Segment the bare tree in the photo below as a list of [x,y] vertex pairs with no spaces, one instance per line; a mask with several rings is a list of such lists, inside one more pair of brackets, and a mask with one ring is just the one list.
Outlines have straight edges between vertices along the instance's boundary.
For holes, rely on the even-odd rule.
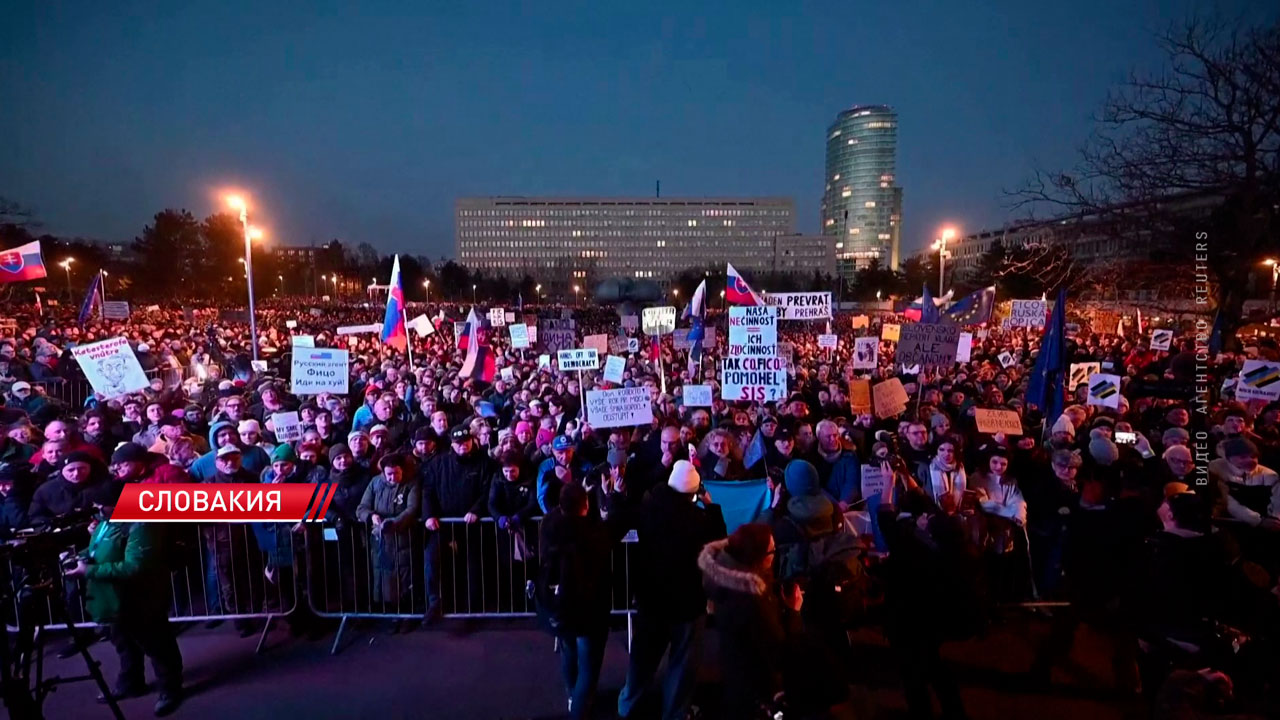
[[[1228,337],[1240,323],[1247,279],[1276,247],[1280,167],[1280,25],[1233,29],[1221,22],[1194,19],[1163,32],[1159,40],[1168,57],[1168,67],[1155,74],[1133,73],[1126,83],[1109,94],[1097,119],[1098,127],[1082,148],[1077,166],[1068,172],[1037,171],[1026,186],[1012,194],[1016,205],[1034,214],[1044,210],[1086,218],[1121,234],[1146,233],[1147,242],[1169,237],[1175,243],[1174,255],[1192,275],[1199,254],[1217,281],[1210,283],[1216,306],[1223,314]],[[1210,216],[1193,219],[1177,212],[1177,205],[1197,196],[1220,198]],[[1208,251],[1197,252],[1199,243]]]

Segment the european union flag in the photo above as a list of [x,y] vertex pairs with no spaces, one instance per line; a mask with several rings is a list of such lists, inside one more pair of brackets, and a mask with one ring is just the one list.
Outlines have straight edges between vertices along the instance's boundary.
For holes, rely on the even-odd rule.
[[1029,379],[1025,396],[1026,402],[1042,411],[1046,428],[1051,427],[1062,413],[1064,405],[1064,390],[1066,363],[1065,326],[1066,294],[1064,288],[1059,290],[1057,299],[1041,340],[1038,354]]
[[964,325],[974,325],[990,322],[996,293],[994,285],[974,292],[953,303],[943,314],[942,320]]

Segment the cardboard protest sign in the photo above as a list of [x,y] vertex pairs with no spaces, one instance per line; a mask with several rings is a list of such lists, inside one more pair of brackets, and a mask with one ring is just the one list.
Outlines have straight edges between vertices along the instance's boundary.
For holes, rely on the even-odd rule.
[[1089,390],[1086,404],[1113,408],[1118,408],[1121,395],[1121,379],[1118,375],[1094,372],[1087,379]]
[[293,347],[302,347],[315,348],[315,343],[314,336],[306,335],[293,335],[291,338],[291,343]]
[[779,310],[779,318],[786,320],[807,320],[828,319],[832,318],[831,292],[800,292],[798,293],[767,293],[764,299],[768,305],[776,306]]
[[592,390],[586,392],[586,420],[595,428],[627,427],[641,425],[648,425],[653,422],[652,407],[647,387],[634,387],[605,390]]
[[1002,351],[998,356],[999,361],[1004,368],[1007,368],[1015,364],[1015,359],[1008,351]]
[[582,345],[585,348],[595,349],[598,354],[608,354],[608,336],[604,334],[596,334],[584,337]]
[[278,443],[294,442],[302,438],[302,429],[298,411],[272,413],[271,418],[273,432]]
[[669,334],[674,332],[676,323],[676,309],[670,306],[647,308],[642,310],[642,330],[647,335]]
[[1118,328],[1120,317],[1118,313],[1109,311],[1095,310],[1090,324],[1092,329],[1095,333],[1115,334]]
[[713,403],[713,398],[712,387],[709,385],[683,385],[683,404],[687,407],[710,407]]
[[876,416],[880,418],[892,417],[905,411],[909,398],[899,378],[894,377],[872,386],[873,403]]
[[1166,329],[1156,329],[1152,331],[1150,346],[1151,350],[1169,351],[1173,335],[1173,331]]
[[838,344],[836,334],[820,334],[818,337],[818,346],[822,349],[836,349]]
[[348,393],[349,368],[349,356],[346,350],[327,348],[295,348],[292,355],[291,372],[292,392],[297,395],[312,395],[324,392],[343,394]]
[[1011,313],[1009,319],[1009,327],[1044,327],[1047,313],[1047,300],[1018,300],[1011,300]]
[[512,348],[518,350],[530,347],[529,329],[526,325],[519,323],[508,324],[508,329],[511,339]]
[[861,469],[861,480],[860,484],[861,496],[864,499],[881,495],[890,482],[891,474],[886,472],[881,465],[862,464]]
[[973,334],[969,332],[961,332],[958,339],[956,357],[956,362],[960,363],[969,362],[971,358],[972,348]]
[[1100,372],[1102,368],[1100,362],[1085,362],[1083,363],[1073,363],[1070,365],[1069,378],[1067,386],[1067,390],[1073,392],[1078,385],[1088,383],[1090,375]]
[[785,359],[774,357],[735,356],[723,358],[721,369],[721,390],[722,398],[727,401],[745,401],[760,402],[775,401],[785,397],[787,390],[787,377]]
[[[559,352],[566,349],[571,349],[575,343],[575,333],[573,330],[559,329],[546,329],[542,334],[542,343],[544,348],[549,352]],[[533,328],[530,328],[530,338],[532,342]]]
[[855,344],[853,362],[853,369],[873,369],[877,368],[878,358],[879,339],[872,337],[860,337],[855,339]]
[[740,356],[769,358],[777,356],[777,308],[770,306],[734,306],[729,309],[729,356]]
[[308,312],[311,316],[316,317],[323,317],[323,311],[319,308],[310,308]]
[[857,315],[852,318],[852,329],[869,328],[869,317],[866,315]]
[[900,325],[887,323],[882,326],[881,339],[896,342],[899,340],[900,334]]
[[873,410],[870,381],[866,379],[854,379],[849,381],[849,395],[851,408],[851,412],[855,414],[871,414]]
[[979,432],[991,434],[1002,433],[1009,435],[1019,436],[1023,434],[1021,419],[1016,411],[997,409],[985,409],[977,408],[975,412],[975,423]]
[[615,355],[611,355],[606,357],[603,373],[603,379],[607,382],[620,385],[623,381],[623,376],[627,359]]
[[72,354],[95,392],[109,399],[147,388],[150,383],[127,339],[119,337],[72,348]]
[[955,363],[960,330],[959,325],[942,323],[912,323],[901,328],[899,340],[895,355],[895,362],[905,365],[919,365],[927,367],[946,367]]
[[488,313],[488,317],[491,327],[499,327],[506,324],[506,315],[502,308],[491,308]]
[[564,349],[557,352],[557,359],[560,371],[573,371],[594,370],[599,367],[598,351],[594,348]]
[[1246,360],[1240,374],[1235,390],[1236,398],[1240,400],[1265,400],[1272,401],[1280,399],[1280,363],[1264,360]]
[[103,301],[101,304],[102,317],[106,319],[123,320],[127,320],[130,315],[130,307],[128,302],[124,301]]

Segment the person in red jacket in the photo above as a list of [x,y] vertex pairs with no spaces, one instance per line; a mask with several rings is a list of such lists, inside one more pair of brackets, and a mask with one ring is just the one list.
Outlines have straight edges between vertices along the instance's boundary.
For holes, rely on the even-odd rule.
[[119,481],[145,483],[191,483],[189,475],[181,468],[170,463],[165,456],[151,452],[137,443],[129,442],[121,445],[112,455],[111,466],[113,474]]

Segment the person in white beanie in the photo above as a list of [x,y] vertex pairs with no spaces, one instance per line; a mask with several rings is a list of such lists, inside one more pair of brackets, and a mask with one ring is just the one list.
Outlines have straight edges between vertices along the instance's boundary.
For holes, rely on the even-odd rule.
[[266,441],[262,433],[261,426],[257,420],[253,419],[246,419],[238,422],[237,431],[242,445],[246,447],[255,446],[260,447],[269,454],[275,449],[275,445]]

